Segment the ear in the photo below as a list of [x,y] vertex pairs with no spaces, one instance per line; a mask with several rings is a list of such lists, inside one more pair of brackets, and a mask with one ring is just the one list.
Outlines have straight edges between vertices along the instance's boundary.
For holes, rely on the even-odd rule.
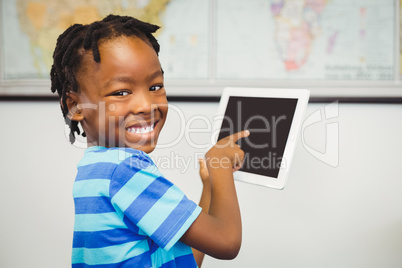
[[75,92],[70,92],[66,94],[66,102],[68,110],[68,118],[73,121],[81,121],[85,118],[84,117],[80,108],[79,103],[79,97],[77,93]]

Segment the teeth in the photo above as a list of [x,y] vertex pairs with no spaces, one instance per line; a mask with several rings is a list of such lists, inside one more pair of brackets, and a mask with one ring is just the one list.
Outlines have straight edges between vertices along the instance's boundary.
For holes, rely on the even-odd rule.
[[138,133],[143,134],[152,132],[154,128],[154,125],[149,126],[144,128],[133,128],[135,127],[128,128],[128,131],[134,133]]

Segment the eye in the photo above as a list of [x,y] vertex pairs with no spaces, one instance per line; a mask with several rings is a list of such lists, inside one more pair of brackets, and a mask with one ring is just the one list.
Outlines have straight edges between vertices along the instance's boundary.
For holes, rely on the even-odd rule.
[[157,91],[163,88],[163,85],[153,85],[155,86],[151,86],[149,89],[149,91]]
[[130,92],[125,90],[122,90],[115,92],[110,95],[114,96],[126,96],[130,94]]

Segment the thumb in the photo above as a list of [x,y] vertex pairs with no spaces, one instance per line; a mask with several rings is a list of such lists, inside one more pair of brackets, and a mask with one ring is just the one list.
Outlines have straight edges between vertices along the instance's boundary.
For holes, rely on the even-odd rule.
[[198,160],[200,167],[200,169],[202,169],[206,167],[205,159],[201,158],[199,159]]

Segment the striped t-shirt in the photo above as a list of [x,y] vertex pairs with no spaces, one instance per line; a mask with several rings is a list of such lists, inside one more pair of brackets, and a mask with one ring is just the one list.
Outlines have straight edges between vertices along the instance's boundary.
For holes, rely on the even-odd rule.
[[149,156],[144,152],[128,148],[107,148],[96,146],[87,149],[82,160],[78,163],[78,171],[73,190],[73,194],[75,206],[75,219],[72,258],[72,267],[100,267],[104,268],[119,267],[197,267],[190,247],[178,241],[201,212],[201,208],[187,198],[180,189],[162,176]]

